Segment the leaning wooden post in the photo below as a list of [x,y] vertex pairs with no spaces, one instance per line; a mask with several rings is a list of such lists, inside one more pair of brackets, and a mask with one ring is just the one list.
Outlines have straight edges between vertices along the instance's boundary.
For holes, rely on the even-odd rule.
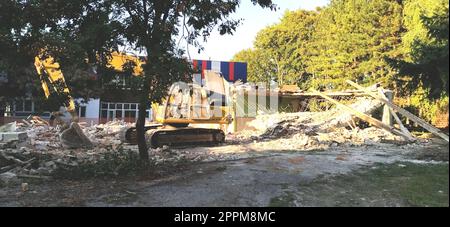
[[341,107],[353,115],[375,126],[386,130],[387,131],[397,135],[403,136],[407,141],[411,141],[408,135],[407,135],[402,132],[391,126],[386,125],[380,121],[366,114],[356,110],[351,107],[341,103],[339,101],[335,100],[329,96],[324,94],[324,93],[312,89],[311,91],[317,95]]
[[[406,135],[408,135],[409,139],[412,141],[416,140],[409,131],[403,124],[398,116],[395,111],[391,108],[389,108],[390,113],[393,117],[397,123],[399,127],[400,130]],[[378,89],[378,94],[379,94],[381,98],[388,100],[388,99],[385,94],[384,89],[383,90],[380,86]]]
[[358,89],[362,90],[369,95],[377,100],[378,100],[389,106],[389,107],[406,117],[420,125],[422,127],[435,135],[440,137],[446,141],[449,142],[449,136],[444,133],[424,120],[418,117],[406,110],[385,99],[380,97],[378,94],[374,93],[366,88],[361,86],[354,82],[349,80],[346,82]]
[[[384,104],[383,109],[383,111],[382,122],[387,125],[392,126],[393,126],[393,117],[391,113],[390,108],[388,105]],[[389,90],[383,90],[383,92],[388,101],[392,102],[393,100],[393,92]]]

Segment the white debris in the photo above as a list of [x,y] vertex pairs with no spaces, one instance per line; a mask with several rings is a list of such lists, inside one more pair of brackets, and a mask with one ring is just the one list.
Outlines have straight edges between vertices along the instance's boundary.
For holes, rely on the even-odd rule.
[[14,173],[10,172],[0,173],[0,185],[8,185],[14,183],[16,183],[18,180],[17,175]]
[[[371,127],[363,129],[355,128],[349,129],[345,123],[351,120],[351,115],[337,108],[329,111],[314,113],[310,112],[287,114],[260,115],[251,124],[257,131],[245,131],[228,137],[225,146],[213,147],[174,148],[166,146],[160,148],[148,150],[151,161],[156,165],[168,163],[233,160],[261,156],[271,151],[323,150],[330,147],[345,146],[380,146],[387,141],[404,141],[402,138],[380,129]],[[59,135],[60,131],[58,127],[52,127],[44,123],[20,123],[7,126],[28,135],[26,141],[20,144],[7,144],[0,151],[0,167],[5,173],[5,179],[16,174],[21,174],[51,176],[56,170],[63,169],[77,168],[87,164],[95,164],[106,160],[112,156],[120,160],[126,160],[130,158],[130,154],[138,154],[138,147],[134,145],[124,144],[120,139],[122,132],[134,124],[122,121],[112,121],[104,124],[80,126],[84,133],[94,145],[92,149],[67,149],[62,146]],[[362,99],[351,106],[363,112],[370,112],[378,104]]]

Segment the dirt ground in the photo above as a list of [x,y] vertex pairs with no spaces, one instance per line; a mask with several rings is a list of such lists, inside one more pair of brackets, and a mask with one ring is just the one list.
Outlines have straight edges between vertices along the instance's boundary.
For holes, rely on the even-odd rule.
[[346,148],[338,147],[324,151],[315,151],[270,152],[260,157],[251,157],[232,161],[197,163],[155,170],[142,176],[79,180],[60,180],[44,182],[27,182],[27,187],[24,191],[22,185],[0,188],[0,206],[264,206],[448,206],[448,148],[448,143],[437,141],[425,147],[414,147],[390,145],[383,147],[364,147]]

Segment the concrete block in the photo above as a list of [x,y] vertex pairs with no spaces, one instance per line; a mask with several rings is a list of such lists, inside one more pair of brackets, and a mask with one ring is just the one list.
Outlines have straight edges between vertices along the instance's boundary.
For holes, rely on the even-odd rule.
[[0,142],[5,142],[17,141],[22,142],[20,141],[25,141],[28,137],[26,132],[4,132],[0,133]]
[[14,132],[18,129],[17,128],[16,122],[13,122],[0,126],[0,132]]
[[17,183],[20,180],[17,177],[17,175],[11,172],[7,172],[0,174],[0,185],[2,186],[6,186]]

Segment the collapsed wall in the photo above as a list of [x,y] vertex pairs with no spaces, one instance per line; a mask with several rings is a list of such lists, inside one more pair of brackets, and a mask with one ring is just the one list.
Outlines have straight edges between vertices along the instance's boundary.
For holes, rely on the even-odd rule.
[[[291,149],[296,150],[306,150],[323,149],[341,144],[358,145],[375,145],[384,141],[404,141],[402,137],[396,136],[382,129],[371,127],[364,129],[350,128],[353,118],[352,114],[338,107],[321,112],[283,113],[268,115],[260,115],[250,124],[258,130],[250,132],[248,137],[254,142],[252,146],[248,146],[242,141],[231,135],[226,142],[229,146],[214,148],[199,148],[175,149],[167,147],[155,149],[149,149],[151,159],[158,163],[185,160],[195,161],[204,160],[226,160],[234,155],[230,153],[233,149],[239,152],[246,147],[254,152],[267,151],[268,146],[273,150]],[[59,128],[50,126],[44,122],[34,121],[24,123],[14,123],[3,128],[3,130],[12,130],[20,134],[25,134],[26,138],[10,141],[6,143],[0,143],[0,175],[5,174],[6,179],[14,174],[30,177],[50,176],[57,170],[75,168],[86,165],[94,165],[103,161],[109,156],[115,156],[122,161],[137,154],[137,146],[123,144],[120,138],[123,130],[133,125],[122,121],[115,121],[97,125],[82,125],[83,132],[94,145],[91,149],[68,149],[62,145]],[[350,105],[353,109],[369,114],[381,106],[379,102],[366,98],[359,98]],[[120,168],[121,163],[115,161],[111,169]],[[126,150],[132,153],[122,153]]]
[[[274,139],[284,137],[291,137],[297,134],[303,135],[312,139],[327,141],[333,141],[333,139],[323,139],[330,135],[336,141],[359,144],[362,142],[371,143],[368,141],[377,142],[381,140],[397,141],[400,143],[404,142],[403,138],[382,129],[372,127],[362,130],[354,125],[355,120],[353,114],[339,107],[335,107],[327,111],[315,112],[283,113],[257,116],[255,120],[248,124],[257,129],[257,139]],[[359,112],[370,115],[382,106],[381,102],[369,98],[361,97],[348,106]],[[359,130],[359,134],[354,132]]]

